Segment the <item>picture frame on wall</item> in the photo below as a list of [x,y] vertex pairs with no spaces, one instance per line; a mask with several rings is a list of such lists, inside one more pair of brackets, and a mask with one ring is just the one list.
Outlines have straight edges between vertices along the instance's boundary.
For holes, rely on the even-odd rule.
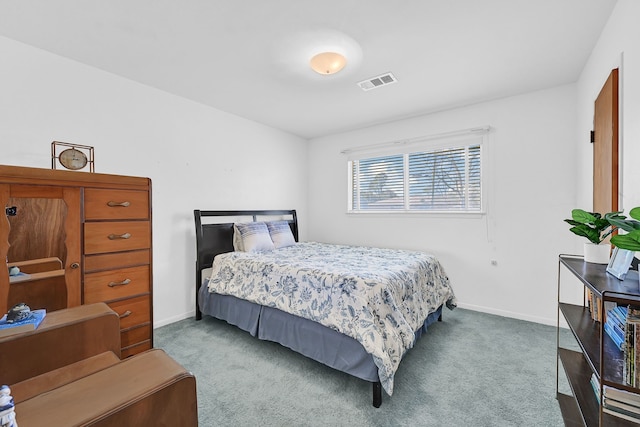
[[610,274],[620,280],[624,280],[633,260],[635,252],[615,247],[606,270]]

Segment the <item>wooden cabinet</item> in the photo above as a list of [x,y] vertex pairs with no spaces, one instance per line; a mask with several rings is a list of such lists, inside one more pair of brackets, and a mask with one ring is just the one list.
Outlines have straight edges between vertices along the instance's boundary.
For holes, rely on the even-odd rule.
[[49,311],[103,301],[120,315],[121,328],[122,358],[153,347],[152,279],[151,181],[147,178],[6,166],[0,166],[0,201],[6,208],[6,219],[0,219],[0,257],[6,257],[9,265],[17,265],[24,274],[9,277],[7,270],[0,274],[0,308],[4,313],[16,302],[25,302],[33,308],[45,308]]
[[[557,349],[558,356],[557,385],[560,380],[559,373],[561,364],[573,395],[557,392],[558,401],[566,425],[605,426],[630,426],[638,424],[604,412],[590,381],[594,373],[601,387],[605,386],[640,394],[640,389],[625,384],[623,377],[624,353],[604,331],[604,322],[606,318],[605,306],[612,304],[623,305],[640,305],[640,291],[637,271],[630,271],[625,280],[621,281],[606,273],[606,265],[586,263],[579,257],[561,255],[559,259],[558,284],[558,322],[562,314],[576,340],[578,346],[561,343],[559,329]],[[597,311],[602,314],[602,321],[594,321],[587,303],[579,305],[563,302],[561,296],[565,294],[560,280],[563,267],[578,279],[585,293],[584,301],[587,301],[587,293],[591,292],[596,298]]]

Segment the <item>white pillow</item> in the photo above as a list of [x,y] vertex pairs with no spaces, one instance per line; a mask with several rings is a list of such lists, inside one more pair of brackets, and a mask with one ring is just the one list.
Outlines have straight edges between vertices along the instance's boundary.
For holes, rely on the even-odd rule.
[[296,242],[288,222],[286,221],[274,221],[266,223],[270,236],[275,248],[280,248],[295,245]]
[[233,229],[233,246],[235,251],[244,251],[242,239],[242,235],[240,233],[237,227],[237,224],[234,224]]
[[[274,249],[274,245],[271,239],[268,228],[264,222],[251,222],[249,223],[240,223],[234,224],[234,237],[234,245],[242,249],[235,249],[247,252],[266,251]],[[240,241],[236,243],[236,236],[240,237]]]

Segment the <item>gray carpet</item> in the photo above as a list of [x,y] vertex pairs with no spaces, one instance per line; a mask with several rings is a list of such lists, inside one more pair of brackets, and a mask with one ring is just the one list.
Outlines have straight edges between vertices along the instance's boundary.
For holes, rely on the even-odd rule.
[[556,398],[556,328],[548,326],[465,310],[444,311],[444,321],[436,323],[405,357],[396,376],[394,394],[390,397],[383,392],[383,405],[378,410],[371,405],[371,385],[301,356],[277,344],[258,340],[233,326],[207,316],[201,321],[187,319],[155,330],[155,347],[163,349],[196,375],[200,426],[248,426],[252,425],[297,426],[563,426]]

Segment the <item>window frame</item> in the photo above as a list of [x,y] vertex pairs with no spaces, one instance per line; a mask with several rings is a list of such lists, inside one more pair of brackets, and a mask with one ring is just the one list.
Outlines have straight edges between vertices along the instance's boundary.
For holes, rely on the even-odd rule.
[[[486,179],[488,167],[487,155],[488,147],[488,135],[490,128],[486,127],[469,129],[432,136],[421,137],[412,139],[344,150],[343,154],[348,154],[347,165],[347,213],[357,215],[386,214],[459,216],[481,216],[486,214],[487,198],[487,184]],[[410,206],[410,181],[409,158],[411,154],[436,152],[444,150],[465,148],[465,197],[468,201],[469,147],[480,146],[480,175],[479,179],[480,189],[480,205],[478,209],[471,210],[467,208],[454,210],[442,209],[417,209]],[[359,161],[397,155],[403,155],[403,207],[394,209],[359,209],[354,207],[353,187],[357,184],[357,200],[360,201],[361,196],[359,182],[354,184],[353,164],[355,163],[359,170]]]

